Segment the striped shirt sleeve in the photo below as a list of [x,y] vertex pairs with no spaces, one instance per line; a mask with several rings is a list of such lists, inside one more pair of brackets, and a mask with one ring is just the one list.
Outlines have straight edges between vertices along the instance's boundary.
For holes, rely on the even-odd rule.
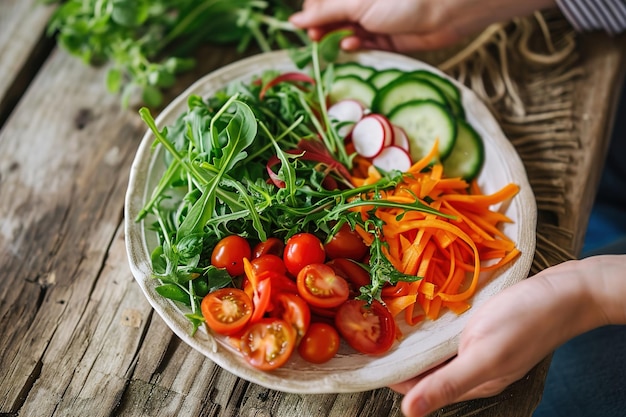
[[603,30],[610,34],[616,34],[626,31],[626,0],[556,0],[559,7],[565,16],[575,29],[581,32],[586,31]]

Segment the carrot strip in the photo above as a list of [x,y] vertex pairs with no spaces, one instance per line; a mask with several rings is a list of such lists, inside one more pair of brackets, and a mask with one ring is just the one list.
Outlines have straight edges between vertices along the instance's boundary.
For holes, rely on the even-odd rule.
[[441,199],[447,201],[453,201],[464,202],[484,206],[489,206],[506,200],[513,197],[519,191],[519,187],[517,184],[509,183],[495,193],[488,195],[477,195],[449,194],[441,196]]
[[442,305],[442,301],[444,301],[439,297],[435,297],[434,299],[430,301],[429,311],[427,313],[427,317],[432,320],[436,320],[438,317],[440,313]]
[[515,248],[512,250],[498,261],[497,263],[487,266],[486,266],[481,267],[482,271],[491,271],[499,268],[509,263],[521,253],[517,248]]
[[423,169],[427,167],[436,157],[438,153],[438,140],[436,140],[434,145],[431,149],[428,154],[418,161],[411,166],[407,172],[409,173],[416,174],[420,173]]
[[420,291],[424,296],[427,299],[431,300],[434,298],[435,292],[435,286],[433,283],[429,282],[423,282],[421,286],[420,287]]
[[415,304],[417,296],[414,294],[410,295],[391,297],[383,297],[384,302],[393,317],[395,317],[401,312],[411,305]]
[[456,314],[459,315],[463,313],[471,308],[471,306],[469,303],[462,301],[458,301],[460,302],[443,302],[443,306],[448,308]]

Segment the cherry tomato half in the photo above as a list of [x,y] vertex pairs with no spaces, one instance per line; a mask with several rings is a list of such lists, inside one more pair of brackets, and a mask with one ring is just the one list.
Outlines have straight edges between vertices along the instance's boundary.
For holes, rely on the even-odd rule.
[[208,326],[217,333],[225,335],[232,335],[243,329],[250,319],[252,315],[253,307],[252,301],[248,295],[242,290],[235,288],[223,288],[212,292],[205,296],[201,303],[201,312]]
[[290,324],[281,319],[264,319],[248,327],[240,339],[240,349],[245,359],[253,366],[262,370],[273,370],[283,365],[288,359],[294,349],[295,343],[295,333]]
[[322,242],[315,235],[308,233],[300,233],[289,238],[285,246],[283,257],[284,262],[288,272],[294,276],[297,276],[301,269],[310,264],[317,263],[324,263],[326,256]]
[[324,246],[327,256],[331,259],[342,258],[346,258],[360,261],[368,252],[368,247],[356,231],[352,230],[348,224],[343,224],[339,230]]
[[275,307],[272,311],[270,316],[280,318],[291,324],[296,334],[296,345],[298,344],[309,328],[311,317],[311,313],[308,305],[301,297],[296,294],[290,293],[278,293],[273,298]]
[[254,248],[252,252],[253,258],[257,258],[263,256],[261,255],[270,254],[275,255],[280,257],[283,253],[284,247],[285,246],[282,240],[274,237],[270,237],[265,241],[260,242],[254,246]]
[[345,279],[351,286],[352,293],[360,294],[360,287],[371,284],[371,278],[369,272],[363,268],[363,267],[349,259],[343,258],[337,258],[325,263],[335,271],[335,273]]
[[225,268],[231,276],[235,276],[242,275],[244,272],[243,258],[251,259],[251,249],[247,240],[237,235],[230,235],[220,240],[214,249],[212,253],[211,261],[212,265],[218,268]]
[[338,351],[340,343],[339,335],[336,329],[332,326],[328,324],[314,321],[311,325],[298,346],[298,352],[303,359],[309,362],[317,364],[325,363],[334,357]]
[[324,308],[330,308],[338,306],[348,299],[350,290],[347,281],[336,274],[332,268],[327,265],[314,263],[306,266],[300,271],[297,277],[297,286],[299,294],[312,306]]
[[335,318],[335,324],[340,333],[350,346],[361,353],[377,355],[384,353],[389,350],[395,340],[396,332],[395,324],[391,313],[379,301],[373,301],[371,306],[367,306],[366,301],[353,299],[344,303],[339,309]]

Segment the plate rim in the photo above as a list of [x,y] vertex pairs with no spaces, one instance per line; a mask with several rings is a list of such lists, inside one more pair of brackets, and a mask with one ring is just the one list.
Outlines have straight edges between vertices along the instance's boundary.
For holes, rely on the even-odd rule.
[[[284,378],[285,372],[279,370],[272,372],[259,371],[240,361],[233,362],[231,353],[201,328],[194,337],[190,337],[190,325],[181,325],[181,318],[186,320],[175,307],[173,302],[158,295],[154,289],[156,280],[150,276],[150,255],[145,236],[145,222],[134,222],[136,216],[146,200],[149,173],[154,159],[152,148],[153,136],[150,130],[146,129],[131,166],[124,208],[124,226],[127,257],[133,276],[140,286],[147,300],[175,334],[195,350],[204,355],[222,368],[241,378],[268,388],[285,392],[311,394],[360,392],[379,388],[401,381],[438,365],[454,356],[457,352],[460,335],[460,331],[439,345],[437,353],[432,353],[428,365],[417,366],[406,364],[392,375],[377,375],[369,379],[343,383],[343,377],[350,381],[350,376],[363,376],[359,371],[342,370],[339,379],[331,375],[317,379],[293,380]],[[499,136],[495,139],[500,149],[499,156],[507,158],[507,164],[524,173],[523,177],[515,179],[520,186],[520,190],[513,203],[519,201],[532,202],[531,207],[524,206],[525,227],[532,229],[532,233],[522,234],[522,241],[516,241],[516,247],[526,247],[527,253],[523,253],[509,269],[521,276],[516,282],[526,279],[530,270],[535,251],[537,207],[521,158],[505,135],[489,110],[473,91],[433,66],[409,56],[383,51],[364,51],[355,53],[342,53],[339,61],[362,61],[368,58],[376,62],[406,65],[415,69],[426,68],[451,81],[461,90],[464,108],[468,100],[473,106],[468,113],[481,119],[481,124],[487,123],[489,128]],[[203,76],[193,83],[162,110],[155,119],[157,126],[161,126],[166,119],[178,116],[171,114],[185,104],[189,95],[196,94],[205,97],[209,94],[207,84],[214,84],[213,91],[231,81],[233,74],[243,67],[255,67],[251,75],[278,65],[293,65],[287,51],[274,51],[251,56],[219,68]],[[472,308],[456,321],[466,323],[477,307]],[[376,363],[378,358],[371,358],[369,364]]]

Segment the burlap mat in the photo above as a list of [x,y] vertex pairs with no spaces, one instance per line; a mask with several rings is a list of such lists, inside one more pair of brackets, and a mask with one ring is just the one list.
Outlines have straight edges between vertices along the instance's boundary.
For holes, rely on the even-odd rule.
[[552,265],[574,258],[573,254],[551,242],[572,236],[570,231],[557,226],[554,219],[564,211],[565,197],[565,185],[563,180],[573,151],[579,147],[579,138],[574,126],[574,82],[582,73],[576,49],[576,33],[558,10],[549,10],[507,23],[492,25],[479,35],[452,50],[416,54],[416,57],[435,65],[470,88],[484,100],[521,157],[536,198],[539,213],[537,228],[537,246],[531,275]]

